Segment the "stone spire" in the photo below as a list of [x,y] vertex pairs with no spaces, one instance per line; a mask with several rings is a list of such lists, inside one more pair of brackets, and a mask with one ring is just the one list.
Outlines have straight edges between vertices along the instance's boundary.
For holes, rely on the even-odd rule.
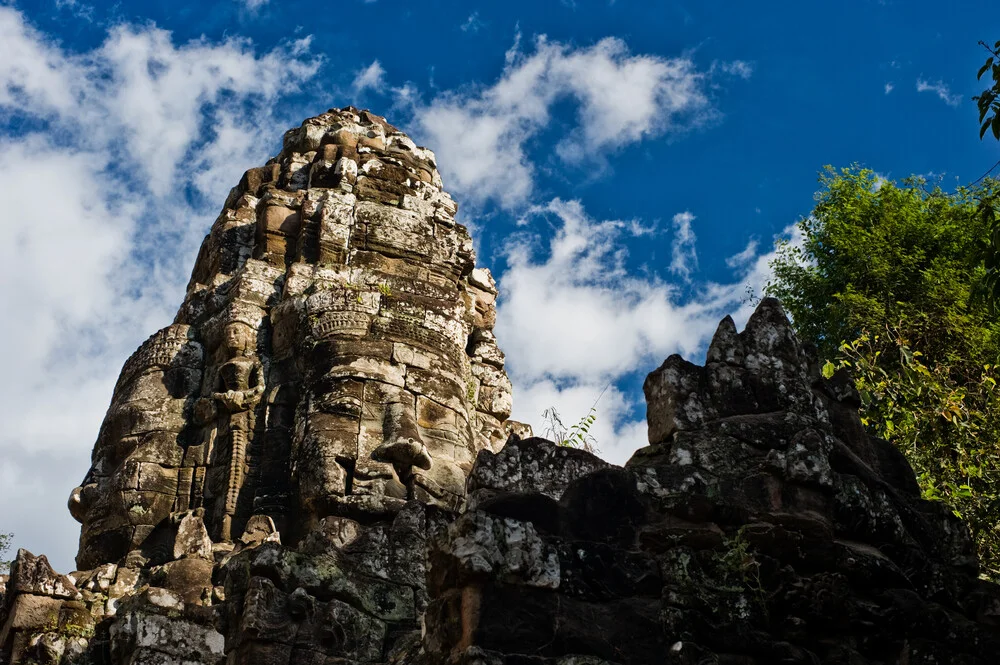
[[283,151],[264,166],[246,171],[205,239],[174,323],[150,337],[125,364],[94,448],[92,468],[70,498],[70,511],[83,524],[77,562],[81,570],[115,562],[136,549],[153,558],[183,515],[196,510],[217,550],[229,546],[243,534],[251,517],[270,518],[284,541],[295,542],[326,516],[339,515],[369,520],[396,513],[409,498],[456,509],[462,503],[466,475],[479,449],[498,447],[511,406],[511,389],[493,333],[496,288],[488,269],[477,269],[469,232],[455,220],[457,205],[443,189],[433,154],[378,116],[349,107],[329,111],[284,134]]

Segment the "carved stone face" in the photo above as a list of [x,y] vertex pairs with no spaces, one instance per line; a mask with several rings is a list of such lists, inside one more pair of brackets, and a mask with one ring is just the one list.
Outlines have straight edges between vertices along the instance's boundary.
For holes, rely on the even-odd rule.
[[70,511],[82,525],[78,566],[84,569],[105,561],[114,561],[142,542],[174,509],[178,480],[178,468],[182,464],[184,439],[188,432],[187,412],[201,384],[202,348],[188,336],[192,333],[187,325],[169,326],[149,338],[126,363],[95,445],[92,467],[83,484],[70,494]]
[[[301,505],[315,517],[365,506],[378,512],[384,502],[379,497],[398,500],[417,498],[456,507],[464,494],[465,471],[474,457],[476,439],[470,422],[476,411],[468,389],[473,380],[470,360],[465,349],[466,329],[439,322],[467,320],[466,305],[455,288],[450,300],[421,297],[414,292],[431,291],[433,285],[413,280],[394,289],[383,282],[367,288],[356,283],[350,289],[337,284],[305,298],[302,348],[306,363],[304,406],[307,419],[300,450],[299,472]],[[387,279],[384,273],[371,278]]]
[[[496,290],[487,271],[473,269],[472,243],[465,229],[453,221],[454,203],[437,187],[433,156],[385,126],[374,124],[362,134],[359,127],[338,123],[321,139],[336,142],[317,151],[308,183],[329,182],[329,190],[308,189],[300,205],[267,203],[258,223],[257,258],[274,262],[288,254],[292,227],[300,254],[307,257],[309,234],[315,233],[320,270],[294,265],[286,281],[281,303],[272,314],[276,354],[297,357],[299,385],[291,478],[298,492],[299,513],[307,523],[329,514],[384,513],[409,497],[457,508],[464,496],[465,477],[479,449],[502,442],[501,424],[510,412],[510,384],[502,370],[503,358],[491,334]],[[322,154],[342,176],[326,181]]]
[[226,349],[230,356],[237,356],[246,355],[251,347],[254,336],[253,331],[248,324],[241,322],[232,322],[227,325],[224,330],[224,344]]

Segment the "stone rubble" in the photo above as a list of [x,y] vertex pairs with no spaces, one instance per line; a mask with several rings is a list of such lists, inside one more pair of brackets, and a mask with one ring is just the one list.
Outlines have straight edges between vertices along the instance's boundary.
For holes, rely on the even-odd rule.
[[864,433],[849,376],[821,377],[816,359],[797,341],[778,302],[764,299],[741,334],[728,317],[720,325],[702,368],[673,355],[645,380],[649,442],[622,468],[531,435],[530,428],[510,420],[511,388],[493,329],[497,291],[489,271],[475,267],[471,241],[441,183],[433,156],[379,117],[351,108],[332,110],[287,133],[280,156],[243,175],[205,241],[175,323],[151,336],[124,365],[83,483],[70,494],[69,510],[82,523],[77,572],[59,576],[43,557],[20,550],[8,576],[0,576],[0,662],[72,665],[563,665],[841,663],[855,665],[999,662],[1000,587],[980,580],[968,532],[947,506],[921,500],[913,472],[895,448]]

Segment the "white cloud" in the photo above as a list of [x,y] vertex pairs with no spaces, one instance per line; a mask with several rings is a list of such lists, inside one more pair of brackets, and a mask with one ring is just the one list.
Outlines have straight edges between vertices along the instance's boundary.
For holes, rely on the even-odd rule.
[[717,68],[724,73],[747,80],[751,77],[755,68],[754,63],[741,60],[735,60],[726,62],[713,62],[712,68]]
[[414,108],[418,105],[421,98],[419,88],[411,82],[407,82],[400,86],[394,86],[390,88],[390,96],[392,100],[392,104],[389,109],[390,113],[394,115],[396,114],[403,115],[412,113]]
[[86,4],[77,0],[55,0],[55,7],[59,10],[66,10],[73,16],[92,23],[94,19],[95,8],[91,5]]
[[564,426],[568,429],[589,414],[592,406],[596,407],[596,418],[588,433],[596,440],[599,456],[608,461],[622,465],[646,437],[644,407],[633,403],[617,388],[606,384],[586,383],[561,387],[550,379],[543,379],[533,383],[517,387],[515,395],[517,414],[532,422],[535,435],[552,439],[554,435],[546,430],[547,424],[541,414],[547,409],[555,408]]
[[258,12],[261,8],[269,3],[269,0],[243,0],[244,6],[252,13]]
[[510,371],[516,376],[541,377],[599,384],[633,367],[651,353],[680,348],[690,354],[696,350],[700,333],[688,326],[693,311],[674,304],[675,288],[666,282],[638,278],[628,274],[620,239],[628,234],[629,225],[621,221],[596,221],[588,217],[579,201],[555,201],[532,210],[533,215],[553,219],[557,229],[547,243],[538,235],[525,232],[508,240],[506,256],[508,266],[501,278],[502,297],[498,314],[498,336],[508,351]]
[[0,357],[9,378],[0,385],[2,477],[20,478],[20,482],[0,482],[0,505],[20,507],[0,516],[0,531],[15,531],[16,544],[50,556],[58,568],[71,569],[77,528],[65,510],[65,498],[86,470],[92,445],[122,362],[148,334],[170,322],[181,299],[197,248],[228,190],[247,166],[263,161],[288,121],[271,113],[277,101],[314,75],[320,63],[308,53],[309,40],[300,40],[259,55],[247,40],[174,42],[168,32],[149,26],[118,25],[92,52],[70,54],[28,24],[17,9],[0,6],[0,112],[32,129],[0,137],[0,191],[6,208],[2,224],[9,242],[0,245],[0,283],[12,286],[0,291],[0,308],[12,317],[0,330]]
[[352,84],[352,89],[356,95],[366,90],[370,89],[376,92],[381,92],[385,85],[384,77],[386,72],[378,60],[374,60],[371,64],[357,73]]
[[951,106],[956,107],[961,103],[961,95],[951,93],[948,85],[939,80],[933,83],[917,78],[916,87],[917,92],[934,92],[942,101]]
[[475,205],[491,199],[510,209],[525,205],[532,195],[535,166],[528,154],[530,141],[549,124],[551,108],[560,100],[571,99],[577,110],[574,126],[557,142],[556,153],[565,162],[603,161],[607,154],[647,138],[684,131],[715,115],[705,93],[705,76],[688,57],[669,58],[631,54],[623,41],[610,37],[588,47],[575,48],[540,37],[536,39],[534,52],[526,54],[519,51],[520,37],[518,32],[500,79],[490,86],[440,95],[427,104],[414,106],[414,124],[419,139],[435,148],[449,188],[464,202]]
[[479,11],[474,11],[460,27],[463,32],[476,33],[484,26],[484,22],[479,17]]
[[751,239],[743,250],[736,254],[726,258],[726,265],[732,269],[739,269],[748,266],[757,256],[759,243],[757,239]]
[[696,246],[696,236],[692,228],[691,224],[696,217],[688,211],[673,215],[674,235],[674,241],[672,247],[672,255],[669,271],[678,275],[686,281],[690,281],[690,274],[697,269],[698,261]]
[[887,95],[891,93],[894,88],[894,84],[891,82],[887,82],[884,86],[884,94]]
[[[759,297],[771,275],[769,264],[775,252],[758,253],[754,242],[733,258],[733,280],[727,283],[701,282],[687,285],[695,293],[682,303],[680,289],[655,275],[640,277],[627,271],[623,243],[633,232],[634,224],[618,220],[598,221],[589,217],[580,202],[555,199],[546,205],[532,208],[526,216],[529,225],[540,217],[551,220],[557,228],[547,241],[540,233],[525,230],[507,242],[507,269],[500,278],[501,297],[498,308],[497,333],[508,359],[507,369],[514,385],[514,418],[531,424],[539,435],[544,429],[541,412],[555,405],[567,426],[585,416],[603,388],[612,384],[599,403],[595,432],[602,457],[620,464],[645,442],[644,404],[634,402],[616,386],[626,376],[653,370],[668,354],[678,352],[696,363],[723,315],[730,314],[743,326],[754,308],[747,298],[748,289]],[[801,243],[795,227],[787,227],[781,235]]]
[[519,23],[518,21],[515,25],[513,42],[510,48],[505,52],[504,57],[505,67],[510,68],[520,56],[521,50],[522,34]]
[[[755,307],[753,298],[760,298],[764,293],[765,287],[774,276],[770,265],[777,255],[775,243],[780,241],[792,247],[802,247],[805,239],[801,229],[795,224],[789,224],[772,238],[772,242],[768,244],[766,252],[750,256],[746,248],[742,252],[727,259],[727,265],[731,259],[739,258],[739,262],[729,266],[734,270],[735,279],[728,284],[704,283],[702,296],[710,302],[728,302],[732,308],[738,300],[738,305],[728,311],[739,328],[746,324]],[[757,240],[751,240],[747,245],[757,247]]]

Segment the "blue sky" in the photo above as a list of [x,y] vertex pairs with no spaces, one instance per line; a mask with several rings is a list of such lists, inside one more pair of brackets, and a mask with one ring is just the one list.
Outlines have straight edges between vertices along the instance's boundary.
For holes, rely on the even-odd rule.
[[1000,157],[995,141],[978,141],[975,72],[986,56],[976,41],[1000,39],[992,4],[965,2],[946,10],[931,2],[654,3],[626,0],[481,3],[342,0],[336,3],[255,0],[119,3],[49,0],[0,5],[0,189],[8,213],[1,219],[8,241],[0,252],[0,306],[6,314],[0,344],[7,379],[0,388],[0,531],[15,531],[15,544],[50,556],[57,568],[71,570],[77,529],[65,509],[65,498],[82,477],[119,368],[140,341],[173,318],[202,237],[242,172],[276,153],[282,131],[332,106],[367,106],[436,152],[444,178],[476,240],[480,263],[494,271],[502,291],[497,334],[515,385],[515,417],[541,425],[541,410],[555,405],[569,423],[582,417],[606,385],[595,431],[604,457],[622,463],[644,439],[642,377],[674,351],[701,363],[707,339],[725,313],[746,320],[745,288],[762,288],[775,238],[793,238],[793,222],[810,211],[820,168],[860,163],[891,179],[922,173],[947,188],[976,179]]

